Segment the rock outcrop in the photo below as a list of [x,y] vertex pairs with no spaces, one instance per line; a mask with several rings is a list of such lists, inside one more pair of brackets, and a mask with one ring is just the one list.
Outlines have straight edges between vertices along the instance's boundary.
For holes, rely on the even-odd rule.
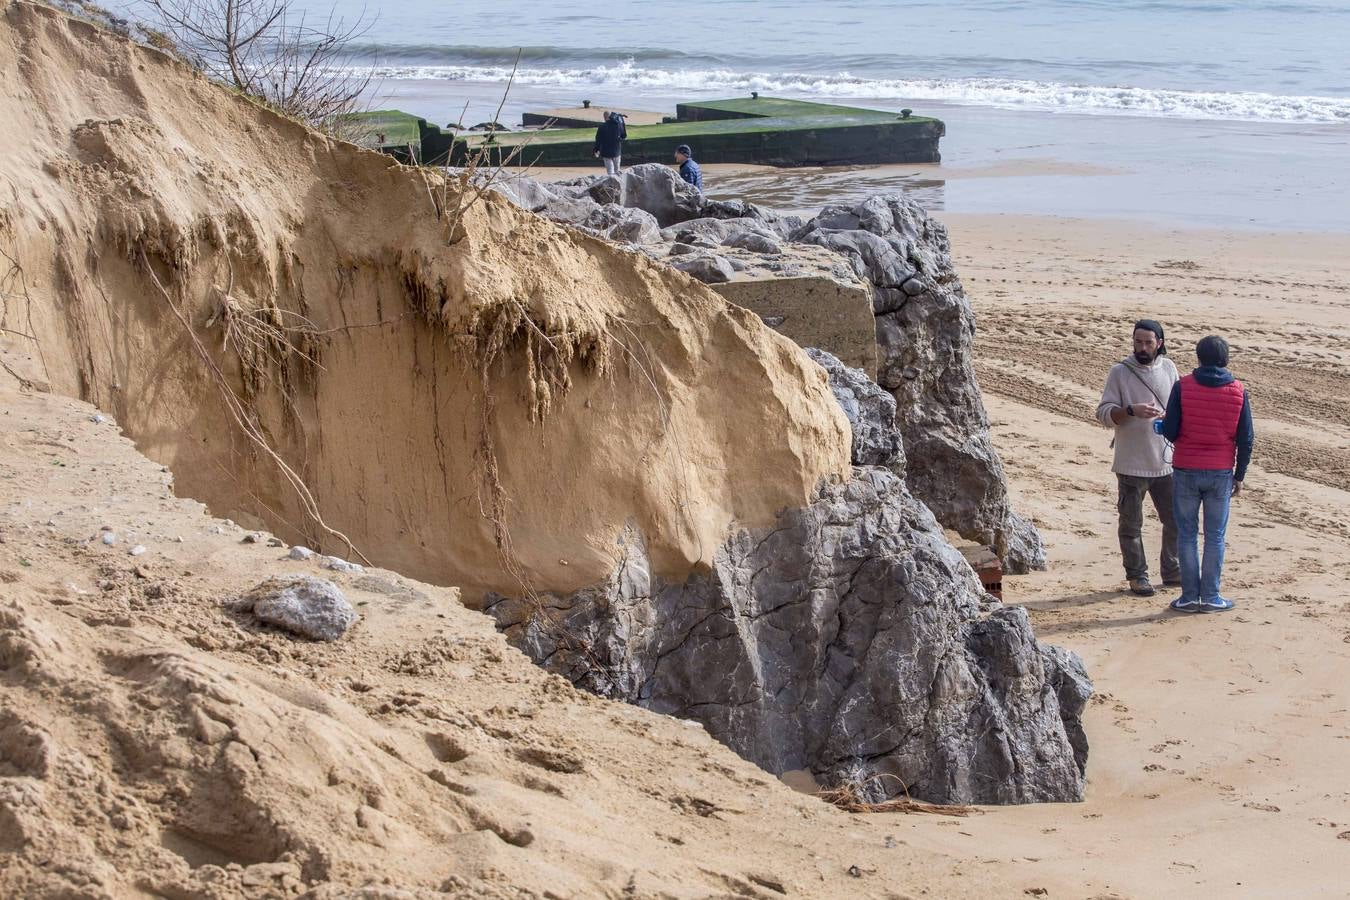
[[[590,176],[551,186],[516,178],[505,193],[544,215],[616,241],[626,229],[640,236],[627,242],[649,255],[714,286],[798,277],[801,268],[793,254],[805,247],[821,247],[838,256],[871,291],[877,382],[897,398],[899,427],[910,461],[908,485],[944,526],[996,549],[1009,573],[1045,567],[1044,549],[1035,527],[1010,509],[1002,465],[990,441],[988,422],[973,369],[974,314],[952,264],[946,229],[914,202],[898,196],[875,196],[853,207],[829,206],[806,222],[741,201],[710,201],[682,183],[668,167],[648,163],[628,169],[620,176]],[[597,212],[595,206],[647,210],[662,227],[655,238],[647,224],[622,226]],[[784,332],[801,343],[852,355],[850,347],[831,345],[824,331],[812,340],[786,327]],[[734,301],[738,292],[724,292]]]
[[1036,529],[1010,510],[1002,464],[990,441],[988,422],[973,369],[974,316],[951,261],[947,231],[912,201],[892,196],[871,198],[854,207],[829,206],[792,235],[796,241],[824,246],[848,256],[858,274],[873,285],[879,362],[877,381],[897,397],[898,420],[910,462],[908,484],[943,524],[966,537],[993,545],[1010,573],[1044,567],[1044,552]]
[[813,350],[853,428],[854,477],[825,487],[810,506],[784,512],[771,528],[736,532],[715,552],[712,570],[676,583],[654,575],[639,533],[624,535],[622,561],[606,583],[580,592],[521,600],[493,594],[486,606],[513,643],[549,669],[597,693],[698,722],[739,753],[776,774],[805,768],[826,784],[847,784],[874,801],[901,793],[939,803],[1005,803],[1081,800],[1087,748],[1080,717],[1091,689],[1080,660],[1073,653],[1037,645],[1024,609],[998,605],[984,593],[965,559],[948,543],[929,509],[909,492],[893,397],[828,354]]
[[875,383],[860,369],[848,367],[831,353],[815,348],[806,348],[807,354],[828,372],[832,392],[849,421],[852,431],[851,460],[858,466],[883,466],[904,478],[906,462],[903,443],[895,425],[896,405],[894,398]]
[[258,585],[242,598],[240,607],[249,611],[260,621],[314,641],[336,641],[359,619],[356,612],[338,587],[330,581],[311,576],[299,575],[286,578],[272,578]]

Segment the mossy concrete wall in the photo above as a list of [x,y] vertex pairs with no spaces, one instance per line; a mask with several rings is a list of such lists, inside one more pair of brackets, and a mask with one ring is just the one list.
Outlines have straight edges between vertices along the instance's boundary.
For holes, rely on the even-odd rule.
[[[778,98],[741,98],[729,100],[678,104],[679,121],[648,125],[630,125],[622,153],[626,163],[671,162],[675,146],[688,143],[699,162],[794,166],[940,162],[939,141],[946,129],[940,119],[906,117],[890,112]],[[461,163],[473,153],[486,151],[488,161],[499,164],[515,152],[517,164],[549,166],[595,166],[593,128],[576,128],[461,136],[423,134],[423,159],[429,162],[447,159],[453,164]]]
[[[623,145],[624,164],[672,161],[675,146],[688,143],[701,163],[739,163],[790,167],[863,164],[940,162],[939,141],[946,127],[938,120],[897,120],[891,123],[768,130],[700,131],[694,123],[685,130],[647,138],[638,127],[629,129],[630,138]],[[429,140],[426,132],[422,133],[423,161],[444,163],[447,155],[452,165],[462,162],[470,153],[486,146],[492,163],[501,161],[523,142],[516,164],[548,166],[595,166],[593,134],[571,141],[545,140],[523,141],[519,136],[498,134],[487,144],[481,138]]]

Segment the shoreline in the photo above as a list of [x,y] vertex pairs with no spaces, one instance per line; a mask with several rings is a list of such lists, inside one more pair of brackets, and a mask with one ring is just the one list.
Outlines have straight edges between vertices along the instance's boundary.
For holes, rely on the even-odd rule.
[[[1309,235],[1350,238],[1350,213],[1341,221],[1328,216],[1313,220],[1309,226],[1271,224],[1232,218],[1217,223],[1180,213],[1103,211],[1097,212],[1055,212],[983,208],[1001,195],[1084,191],[1090,194],[1105,180],[1125,176],[1128,172],[1098,164],[1066,161],[1052,157],[1023,157],[965,166],[950,164],[905,164],[846,167],[808,167],[788,169],[746,164],[704,164],[705,192],[716,199],[743,199],[786,213],[811,216],[826,204],[856,202],[878,193],[900,192],[912,198],[940,220],[979,221],[1093,223],[1104,227],[1218,236],[1228,235],[1286,237]],[[601,167],[511,167],[509,174],[526,174],[544,181],[564,181],[601,173]]]
[[[714,196],[742,196],[788,211],[905,188],[930,211],[1119,218],[1201,228],[1350,232],[1350,181],[1342,171],[1350,149],[1350,125],[1192,119],[997,108],[947,102],[870,100],[840,96],[830,101],[880,109],[913,108],[916,115],[932,115],[946,122],[941,164],[823,169],[783,169],[708,179],[707,190]],[[380,107],[393,106],[440,123],[465,118],[476,122],[490,117],[502,99],[503,85],[483,82],[395,81],[372,93]],[[523,110],[575,104],[583,94],[595,103],[671,113],[677,101],[696,97],[657,90],[590,92],[571,87],[518,84],[507,99],[501,121],[517,123]],[[573,178],[593,171],[579,166]]]

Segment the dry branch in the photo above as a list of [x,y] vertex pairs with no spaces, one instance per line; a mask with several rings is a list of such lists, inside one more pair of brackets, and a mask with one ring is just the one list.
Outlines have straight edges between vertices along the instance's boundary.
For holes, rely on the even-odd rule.
[[177,45],[178,52],[211,77],[263,102],[281,112],[335,136],[346,138],[372,79],[369,71],[354,67],[349,46],[367,33],[372,23],[363,13],[351,24],[332,12],[321,22],[295,9],[292,0],[147,0],[163,29]]

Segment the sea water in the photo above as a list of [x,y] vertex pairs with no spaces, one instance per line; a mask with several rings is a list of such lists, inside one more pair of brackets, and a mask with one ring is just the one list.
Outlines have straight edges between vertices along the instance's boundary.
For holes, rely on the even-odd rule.
[[948,121],[938,170],[858,174],[804,173],[782,180],[757,175],[761,184],[809,203],[828,195],[909,186],[931,206],[959,211],[1124,216],[1201,225],[1350,231],[1350,0],[944,0],[940,2],[887,2],[883,0],[707,0],[569,3],[515,0],[366,4],[356,0],[297,2],[312,16],[335,11],[350,22],[365,14],[370,26],[355,45],[352,62],[376,75],[375,99],[442,123],[492,118],[508,78],[513,78],[502,119],[516,121],[524,109],[581,102],[671,112],[677,100],[767,94],[896,109],[907,106]]

